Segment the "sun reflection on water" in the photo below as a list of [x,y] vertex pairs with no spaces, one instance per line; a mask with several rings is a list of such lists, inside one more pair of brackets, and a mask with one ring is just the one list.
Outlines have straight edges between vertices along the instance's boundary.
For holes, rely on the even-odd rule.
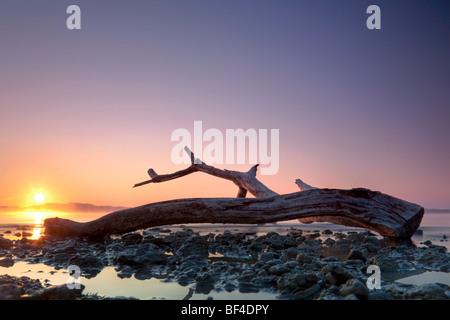
[[40,238],[43,233],[43,229],[42,225],[35,225],[33,229],[33,232],[31,237],[29,237],[29,239],[34,240],[36,240]]

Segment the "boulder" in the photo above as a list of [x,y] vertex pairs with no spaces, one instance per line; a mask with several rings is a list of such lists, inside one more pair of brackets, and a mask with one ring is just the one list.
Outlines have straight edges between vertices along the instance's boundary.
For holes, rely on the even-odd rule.
[[417,287],[407,290],[404,294],[404,299],[417,300],[450,300],[450,297],[447,296],[446,293],[450,288],[448,285],[436,283],[425,283],[427,284],[418,285]]
[[366,285],[361,282],[360,280],[356,279],[350,279],[343,285],[339,291],[340,295],[344,297],[346,297],[353,294],[354,295],[359,299],[364,300],[362,299],[367,299],[369,295],[369,291]]

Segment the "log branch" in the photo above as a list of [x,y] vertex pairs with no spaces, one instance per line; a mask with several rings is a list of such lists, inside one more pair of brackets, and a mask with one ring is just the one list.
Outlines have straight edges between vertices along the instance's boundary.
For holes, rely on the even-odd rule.
[[383,236],[393,238],[410,238],[420,224],[424,211],[423,207],[393,197],[388,195],[366,189],[353,189],[349,190],[333,189],[312,189],[294,193],[262,198],[201,198],[183,199],[160,202],[114,212],[92,221],[84,223],[80,223],[69,220],[57,218],[46,219],[44,223],[46,234],[54,234],[75,236],[93,236],[128,232],[151,227],[176,224],[203,223],[258,224],[297,219],[301,219],[305,221],[326,221],[344,225],[356,226],[373,230]]
[[189,150],[186,146],[185,150],[191,158],[191,166],[187,168],[170,174],[158,175],[153,169],[149,169],[149,174],[152,179],[136,184],[132,187],[136,187],[151,183],[159,183],[179,178],[195,172],[201,172],[212,175],[216,177],[232,181],[237,185],[239,189],[237,197],[246,197],[247,191],[256,197],[268,197],[276,195],[278,194],[271,190],[259,181],[256,177],[256,175],[258,164],[254,166],[247,172],[242,172],[227,170],[222,170],[206,164],[194,156],[194,153]]

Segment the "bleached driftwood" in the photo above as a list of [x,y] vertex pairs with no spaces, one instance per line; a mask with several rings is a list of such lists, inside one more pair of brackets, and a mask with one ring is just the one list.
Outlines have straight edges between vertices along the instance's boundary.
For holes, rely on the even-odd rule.
[[[218,169],[195,159],[189,149],[185,150],[191,155],[191,167],[171,174],[159,175],[152,169],[148,170],[151,179],[135,185],[135,187],[150,183],[158,183],[178,178],[196,172],[202,172],[234,182],[238,187],[238,198],[192,198],[159,202],[114,212],[92,221],[84,223],[58,218],[47,218],[44,223],[46,233],[75,236],[94,236],[110,234],[118,234],[151,227],[176,224],[207,223],[258,224],[297,219],[302,223],[321,222],[329,222],[344,225],[362,227],[378,232],[382,236],[393,238],[410,238],[420,225],[424,211],[423,207],[382,193],[360,188],[348,190],[336,189],[321,189],[312,187],[297,179],[296,183],[301,191],[289,194],[280,195],[269,189],[256,178],[257,165],[247,172],[241,172]],[[245,198],[248,191],[257,198]]]

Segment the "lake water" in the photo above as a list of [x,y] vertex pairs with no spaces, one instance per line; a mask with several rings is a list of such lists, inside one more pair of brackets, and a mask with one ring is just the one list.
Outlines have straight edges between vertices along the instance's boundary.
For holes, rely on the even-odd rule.
[[[84,293],[88,293],[111,297],[134,297],[140,299],[159,299],[180,300],[191,294],[190,300],[212,298],[217,299],[244,300],[248,299],[267,300],[277,299],[277,294],[267,291],[261,291],[257,293],[246,293],[236,290],[232,292],[212,290],[208,295],[192,293],[189,285],[184,287],[175,282],[169,282],[154,278],[146,280],[139,280],[133,277],[129,278],[119,278],[113,267],[105,267],[96,277],[88,279],[81,276],[81,282],[85,287]],[[305,231],[322,230],[328,229],[334,232],[359,231],[364,229],[346,227],[328,223],[301,224],[296,221],[287,221],[282,223],[262,225],[220,225],[212,224],[188,225],[201,234],[222,232],[226,229],[232,230],[250,230],[262,234],[272,231],[282,234],[292,227],[296,227]],[[25,234],[29,238],[38,238],[43,232],[42,223],[45,218],[53,216],[55,214],[41,213],[25,213],[17,218],[17,213],[0,214],[0,232],[4,237],[14,240],[19,239]],[[420,233],[413,236],[412,241],[418,246],[422,246],[421,242],[429,240],[436,244],[445,246],[450,250],[450,222],[450,213],[426,213],[419,229]],[[54,285],[67,283],[68,275],[67,271],[62,269],[58,270],[43,264],[32,264],[17,260],[11,268],[0,267],[0,274],[7,274],[20,277],[25,276],[35,279],[40,279],[42,283]],[[423,274],[398,280],[400,283],[418,284],[430,282],[437,282],[450,284],[450,274],[441,272],[427,272]],[[58,216],[84,222],[97,218],[104,214],[87,214],[79,215],[67,213]],[[175,230],[178,226],[170,226]]]

